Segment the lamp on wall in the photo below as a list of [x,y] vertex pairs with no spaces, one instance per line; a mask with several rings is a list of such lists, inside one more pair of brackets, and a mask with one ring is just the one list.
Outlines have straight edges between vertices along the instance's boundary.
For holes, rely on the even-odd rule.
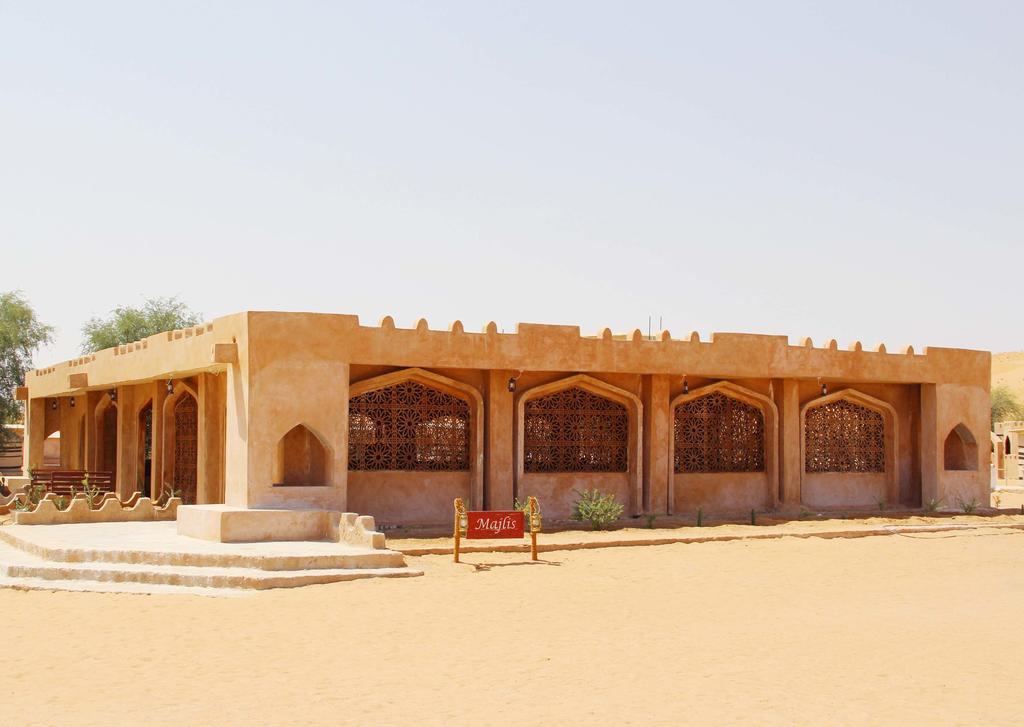
[[824,396],[823,397],[828,395],[828,391],[827,384],[824,382],[819,378],[819,382],[821,385],[821,396]]
[[522,375],[522,371],[519,371],[516,375],[509,378],[508,383],[508,391],[513,394],[516,391],[518,378]]
[[76,404],[76,400],[74,396],[69,399],[69,404],[70,408],[75,408]]
[[107,393],[109,393],[109,397],[112,403],[117,401],[117,391],[116,389],[112,389]]
[[689,387],[686,375],[684,373],[683,382],[683,393],[684,395],[689,393]]
[[56,398],[55,398],[51,400],[51,409],[53,410],[57,410],[58,408],[58,402]]
[[173,379],[169,378],[166,383],[166,393],[169,395],[173,393]]

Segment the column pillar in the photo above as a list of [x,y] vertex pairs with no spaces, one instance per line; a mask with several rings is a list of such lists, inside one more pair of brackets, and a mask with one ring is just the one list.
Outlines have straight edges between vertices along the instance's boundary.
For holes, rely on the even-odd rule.
[[116,477],[117,481],[116,490],[119,498],[126,499],[132,495],[137,489],[137,420],[134,405],[133,389],[129,386],[118,386],[117,391],[117,432]]
[[43,464],[44,442],[45,444],[46,398],[34,398],[27,401],[25,410],[26,420],[24,432],[23,457],[23,471],[25,476],[30,476],[31,470],[41,468]]
[[514,394],[508,391],[508,381],[516,372],[508,370],[489,370],[487,374],[485,405],[485,491],[483,504],[486,509],[505,510],[513,508],[514,500]]
[[938,444],[937,389],[935,384],[922,384],[920,388],[921,409],[919,438],[922,504],[926,503],[930,500],[939,498]]
[[224,498],[223,485],[223,459],[224,393],[223,376],[209,373],[201,373],[198,377],[198,440],[197,463],[197,504],[222,503]]
[[785,378],[782,382],[782,400],[780,410],[780,448],[782,504],[788,507],[794,507],[800,504],[802,496],[801,491],[801,484],[803,464],[801,454],[800,409],[799,380]]
[[664,374],[644,375],[642,381],[643,425],[643,493],[643,511],[650,514],[672,513],[674,504],[669,499],[669,479],[672,475],[672,464],[669,460],[669,442],[673,435],[671,423],[672,413],[670,409],[670,377]]
[[163,410],[167,394],[165,381],[159,380],[153,383],[152,404],[151,441],[151,498],[155,501],[161,497],[163,490],[164,428]]

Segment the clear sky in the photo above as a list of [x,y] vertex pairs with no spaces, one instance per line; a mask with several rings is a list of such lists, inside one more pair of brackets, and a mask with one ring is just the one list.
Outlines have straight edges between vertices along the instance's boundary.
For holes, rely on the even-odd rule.
[[39,365],[75,356],[84,319],[151,296],[178,295],[209,318],[250,308],[356,313],[369,324],[390,313],[402,327],[422,316],[439,329],[458,317],[472,331],[493,319],[508,332],[519,321],[579,324],[585,331],[645,329],[650,314],[679,336],[690,330],[772,333],[897,346],[943,345],[1004,350],[1024,348],[1016,314],[1024,271],[1024,3],[1018,2],[455,2],[0,2],[0,289],[21,289],[57,332],[57,342],[36,357]]

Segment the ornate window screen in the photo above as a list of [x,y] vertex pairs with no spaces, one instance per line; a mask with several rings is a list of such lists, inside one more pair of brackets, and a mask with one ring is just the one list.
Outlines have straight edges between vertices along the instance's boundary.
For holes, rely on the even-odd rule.
[[349,403],[349,470],[416,471],[468,471],[470,447],[470,408],[466,400],[413,381],[407,381],[352,397]]
[[765,426],[763,413],[760,408],[716,391],[681,404],[675,408],[674,429],[674,472],[681,473],[765,472]]
[[840,400],[807,410],[805,425],[805,472],[835,472],[860,473],[885,471],[885,428],[882,414],[876,411],[848,400]]
[[524,472],[626,472],[628,467],[629,416],[625,406],[576,386],[561,391],[528,400],[524,408]]
[[184,394],[174,406],[174,447],[173,488],[179,492],[184,504],[192,504],[196,503],[197,479],[198,411],[196,399],[189,394]]

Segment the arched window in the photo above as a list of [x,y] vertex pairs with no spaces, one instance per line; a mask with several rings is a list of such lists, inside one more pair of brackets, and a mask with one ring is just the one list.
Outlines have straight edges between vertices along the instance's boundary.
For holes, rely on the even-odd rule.
[[525,472],[626,472],[628,467],[629,417],[626,406],[573,385],[573,387],[526,401],[524,411],[523,463]]
[[459,397],[410,380],[351,397],[349,404],[349,470],[430,471],[468,471],[470,455],[470,403]]
[[944,442],[944,470],[976,470],[978,457],[976,441],[968,429],[963,424],[959,424],[950,431]]
[[275,483],[279,485],[292,486],[311,486],[326,485],[327,458],[325,449],[319,438],[304,425],[300,424],[294,427],[282,437],[278,445]]
[[674,420],[674,472],[681,473],[765,472],[765,422],[762,409],[716,391],[676,406]]
[[821,472],[864,473],[885,471],[885,427],[883,415],[879,412],[846,399],[840,399],[808,410],[806,414],[805,431],[805,471],[810,473]]

